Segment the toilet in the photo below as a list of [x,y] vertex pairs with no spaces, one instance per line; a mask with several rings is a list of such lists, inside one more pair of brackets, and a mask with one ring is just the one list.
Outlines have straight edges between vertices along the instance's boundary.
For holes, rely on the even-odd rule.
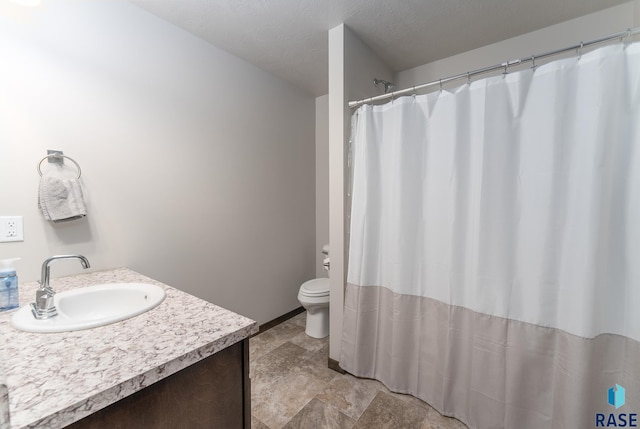
[[[301,285],[298,295],[298,299],[301,304],[307,311],[306,328],[305,332],[309,336],[315,338],[323,338],[329,335],[329,298],[330,282],[328,278],[317,278],[305,282]],[[329,258],[325,256],[324,263],[325,270],[329,269]],[[328,257],[328,245],[323,246],[323,254]]]

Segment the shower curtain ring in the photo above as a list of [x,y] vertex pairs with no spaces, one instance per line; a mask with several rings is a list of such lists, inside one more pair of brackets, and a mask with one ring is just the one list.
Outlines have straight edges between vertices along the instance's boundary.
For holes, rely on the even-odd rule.
[[535,55],[532,55],[531,58],[532,63],[532,67],[531,67],[535,72],[536,66],[537,68],[535,61]]
[[584,44],[582,40],[580,43],[580,45],[578,49],[578,58],[581,58],[582,54],[582,52]]
[[504,67],[503,76],[506,76],[508,73],[508,65],[509,65],[508,61],[503,64]]
[[439,83],[440,91],[441,93],[443,89],[442,83],[442,79],[439,79]]
[[627,45],[628,46],[630,42],[629,38],[630,39],[632,32],[630,28],[629,27],[626,31],[626,35],[621,38],[621,43],[624,42],[623,45],[623,49],[626,49]]
[[466,72],[467,79],[467,83],[469,86],[471,82],[470,73],[470,72]]

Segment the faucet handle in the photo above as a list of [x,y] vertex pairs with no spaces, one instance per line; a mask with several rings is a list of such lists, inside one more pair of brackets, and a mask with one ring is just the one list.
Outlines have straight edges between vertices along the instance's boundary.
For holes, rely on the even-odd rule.
[[36,291],[36,304],[38,308],[45,309],[49,308],[53,306],[53,299],[56,292],[50,287],[45,287],[47,288],[40,289]]
[[[36,301],[40,302],[40,301],[44,299],[48,300],[53,299],[53,297],[56,293],[55,289],[54,291],[50,286],[47,286],[47,287],[39,289],[36,292]],[[50,302],[52,301],[47,301]]]
[[58,315],[57,314],[57,310],[54,304],[54,299],[55,291],[51,287],[47,286],[47,287],[38,289],[36,292],[36,296],[35,303],[31,303],[32,312],[37,319],[44,319]]

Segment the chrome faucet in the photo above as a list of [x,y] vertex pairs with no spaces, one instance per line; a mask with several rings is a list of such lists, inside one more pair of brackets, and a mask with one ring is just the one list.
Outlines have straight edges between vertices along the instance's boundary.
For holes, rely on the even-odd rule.
[[54,304],[54,296],[56,292],[49,286],[50,276],[50,265],[53,261],[61,259],[79,259],[84,269],[90,268],[90,263],[86,257],[81,255],[56,255],[45,260],[42,264],[40,286],[36,292],[36,297],[35,302],[30,304],[31,305],[32,313],[36,319],[47,319],[57,315],[57,310]]

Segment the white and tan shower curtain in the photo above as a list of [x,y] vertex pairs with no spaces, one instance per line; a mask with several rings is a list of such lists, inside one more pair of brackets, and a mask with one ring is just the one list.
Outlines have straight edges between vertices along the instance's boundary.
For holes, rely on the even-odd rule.
[[576,428],[611,427],[612,417],[619,426],[640,413],[640,44],[607,46],[575,58],[559,60],[537,68],[479,80],[450,91],[401,98],[382,106],[362,106],[355,114],[349,262],[340,366],[355,375],[378,379],[393,391],[414,394],[445,414],[456,417],[473,428]]

